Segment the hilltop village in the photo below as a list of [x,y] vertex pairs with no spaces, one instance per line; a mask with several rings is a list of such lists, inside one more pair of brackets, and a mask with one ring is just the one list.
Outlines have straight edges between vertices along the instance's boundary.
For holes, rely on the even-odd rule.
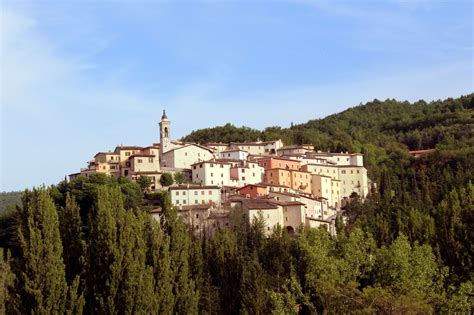
[[[207,143],[203,145],[171,140],[171,123],[164,110],[160,123],[160,142],[146,147],[132,146],[117,146],[114,151],[98,152],[79,173],[69,175],[70,181],[82,175],[87,177],[95,173],[102,173],[116,177],[124,176],[135,182],[142,176],[149,177],[149,191],[168,190],[171,202],[178,210],[178,214],[198,233],[213,233],[217,227],[228,225],[232,210],[238,208],[243,210],[251,221],[257,216],[262,216],[265,220],[268,235],[277,224],[287,229],[290,234],[295,232],[299,226],[317,227],[325,226],[331,234],[336,234],[335,221],[343,206],[354,196],[365,198],[369,191],[369,181],[362,154],[344,152],[336,153],[316,151],[312,145],[284,145],[281,140],[238,143]],[[160,180],[163,174],[171,174],[175,179],[175,183],[168,187],[162,186]],[[151,214],[158,219],[160,214],[160,209],[154,209]]]

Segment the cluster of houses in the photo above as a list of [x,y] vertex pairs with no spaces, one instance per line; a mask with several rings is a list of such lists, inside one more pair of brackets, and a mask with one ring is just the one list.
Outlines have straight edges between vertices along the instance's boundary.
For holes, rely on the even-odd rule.
[[[355,195],[363,198],[367,196],[369,189],[367,171],[363,165],[363,155],[358,153],[335,153],[316,151],[312,145],[296,145],[284,146],[281,140],[238,143],[208,143],[203,145],[170,140],[171,123],[164,110],[160,125],[160,142],[147,147],[131,146],[117,146],[113,151],[97,153],[79,173],[69,175],[71,180],[80,176],[89,176],[95,173],[103,173],[116,177],[125,176],[135,182],[141,175],[150,178],[150,190],[161,190],[167,188],[161,186],[160,179],[163,173],[181,173],[184,182],[167,187],[173,205],[177,207],[179,215],[198,233],[213,233],[217,228],[231,224],[232,213],[239,208],[250,221],[257,217],[263,217],[269,234],[276,225],[286,228],[289,233],[294,233],[301,226],[315,227],[324,226],[333,234],[335,233],[335,220],[345,203]],[[160,209],[155,209],[152,214],[158,217]]]

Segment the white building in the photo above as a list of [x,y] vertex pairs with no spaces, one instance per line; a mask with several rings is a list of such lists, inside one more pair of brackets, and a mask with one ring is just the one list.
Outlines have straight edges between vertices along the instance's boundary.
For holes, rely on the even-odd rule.
[[248,157],[249,153],[246,151],[238,149],[228,149],[224,151],[221,151],[219,154],[220,159],[238,160],[242,160],[246,161]]
[[264,178],[265,169],[259,165],[255,162],[244,162],[239,165],[233,165],[230,170],[230,178],[233,182],[230,184],[235,183],[237,187],[242,187],[248,184],[257,184],[262,182]]
[[208,186],[211,185],[216,185],[220,187],[225,186],[237,186],[238,182],[239,181],[231,180],[230,175],[230,171],[232,163],[213,160],[211,161],[205,161],[193,164],[192,167],[192,182],[197,183]]
[[211,205],[214,207],[219,207],[221,204],[221,189],[217,186],[185,185],[181,185],[177,186],[173,186],[169,188],[169,194],[171,199],[171,203],[175,206],[193,205],[204,204]]
[[307,157],[308,156],[316,158],[322,158],[327,160],[339,166],[363,166],[363,154],[359,153],[339,153],[323,152],[319,151],[315,152],[307,153]]

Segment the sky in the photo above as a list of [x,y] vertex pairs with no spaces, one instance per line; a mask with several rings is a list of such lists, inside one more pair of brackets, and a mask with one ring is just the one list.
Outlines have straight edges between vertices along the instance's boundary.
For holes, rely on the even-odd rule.
[[277,125],[283,127],[332,114],[371,100],[392,98],[411,101],[422,99],[429,101],[468,94],[474,91],[473,66],[473,3],[465,0],[441,0],[265,1],[68,1],[64,0],[44,1],[1,0],[1,11],[0,168],[0,191],[22,190],[29,187],[59,183],[65,175],[79,171],[99,151],[113,150],[117,144],[147,146],[159,140],[158,123],[164,108],[171,121],[171,137],[177,139],[197,129],[231,123],[260,129]]

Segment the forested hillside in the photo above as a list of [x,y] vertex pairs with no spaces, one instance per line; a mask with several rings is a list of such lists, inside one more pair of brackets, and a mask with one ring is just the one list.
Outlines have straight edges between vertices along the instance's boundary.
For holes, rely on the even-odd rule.
[[[331,237],[324,229],[300,229],[296,236],[289,236],[283,229],[275,229],[270,238],[264,237],[265,221],[261,217],[250,224],[237,209],[233,214],[230,227],[223,228],[212,237],[201,239],[195,237],[178,218],[166,194],[144,194],[139,185],[124,178],[115,179],[101,174],[27,192],[20,206],[12,208],[0,218],[0,247],[9,252],[0,261],[0,313],[64,313],[231,314],[348,314],[353,313],[414,314],[443,313],[472,314],[474,308],[474,139],[474,103],[472,95],[428,104],[421,102],[410,104],[390,100],[383,102],[375,101],[323,119],[285,129],[274,127],[259,131],[230,126],[194,131],[185,141],[234,141],[281,138],[287,143],[314,143],[317,148],[341,151],[363,151],[371,179],[376,183],[367,200],[354,199],[345,209],[346,222],[337,220],[338,236]],[[153,201],[163,208],[160,223],[152,219],[146,205]],[[410,158],[407,150],[436,148],[435,153],[419,158]]]
[[6,206],[16,205],[21,203],[21,192],[0,192],[0,213],[1,213],[8,207]]
[[360,105],[322,119],[311,120],[303,124],[295,125],[290,128],[270,127],[260,131],[246,127],[238,128],[230,124],[224,126],[197,130],[182,139],[200,143],[212,142],[253,141],[259,139],[264,140],[273,140],[281,138],[285,144],[300,144],[305,143],[312,144],[319,150],[337,152],[346,151],[364,153],[365,164],[369,171],[369,175],[375,180],[379,180],[379,167],[385,164],[391,165],[390,157],[397,155],[401,158],[408,159],[408,150],[439,148],[443,151],[459,152],[472,151],[474,147],[474,93],[458,98],[428,103],[421,101],[412,104],[408,102],[399,102],[395,100],[379,101],[375,100],[364,105]]

